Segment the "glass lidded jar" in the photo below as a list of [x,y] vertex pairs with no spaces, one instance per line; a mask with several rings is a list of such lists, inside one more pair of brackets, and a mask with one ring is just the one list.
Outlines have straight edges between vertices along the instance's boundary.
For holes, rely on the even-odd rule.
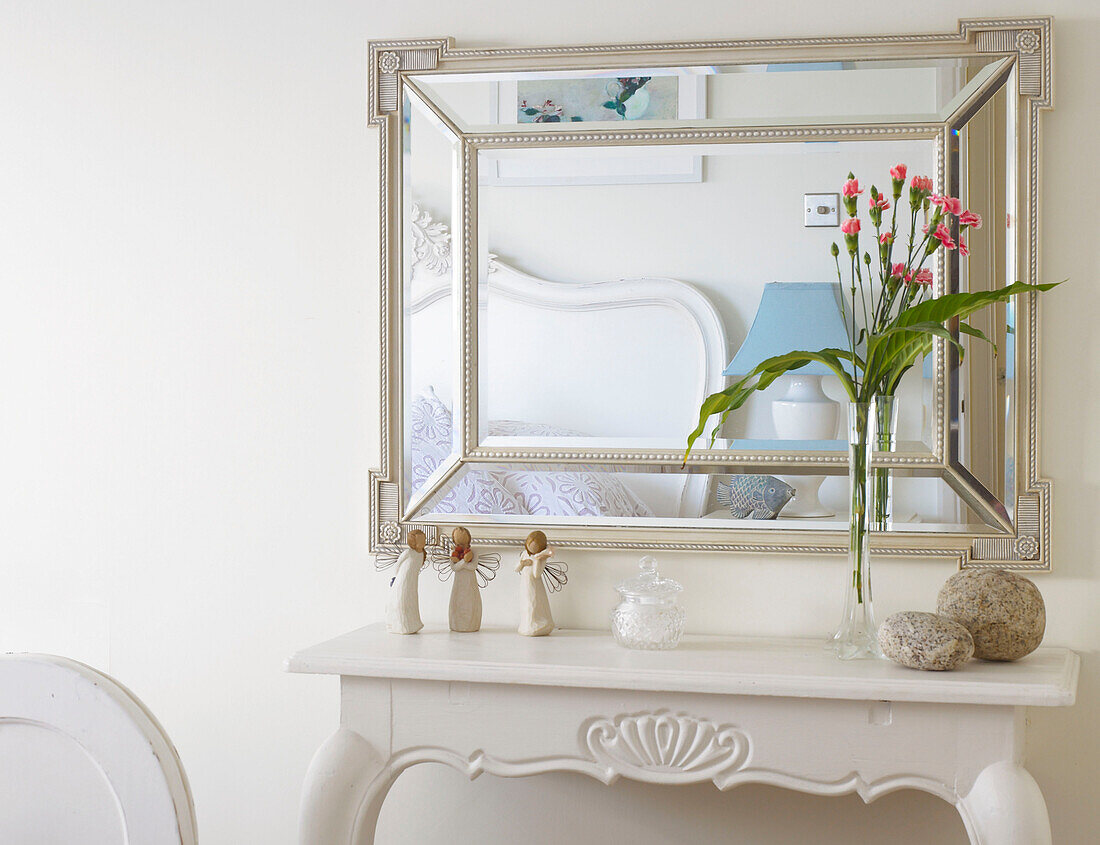
[[656,558],[647,555],[639,561],[639,574],[621,581],[616,587],[620,595],[620,602],[611,613],[612,632],[617,644],[628,648],[652,650],[671,649],[677,647],[684,630],[685,612],[678,602],[678,594],[684,589],[677,581],[659,576]]

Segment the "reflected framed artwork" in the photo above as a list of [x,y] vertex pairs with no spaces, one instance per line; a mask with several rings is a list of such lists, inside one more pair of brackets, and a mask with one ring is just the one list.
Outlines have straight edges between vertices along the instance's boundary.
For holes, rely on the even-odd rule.
[[[505,79],[493,85],[491,110],[497,124],[616,123],[655,120],[686,121],[706,117],[706,75],[699,69],[649,70],[647,76],[634,69],[620,69],[601,73],[558,74],[544,78]],[[521,187],[567,185],[635,184],[702,181],[703,177],[703,157],[678,154],[637,156],[616,161],[576,154],[537,159],[498,158],[478,173],[482,185]]]

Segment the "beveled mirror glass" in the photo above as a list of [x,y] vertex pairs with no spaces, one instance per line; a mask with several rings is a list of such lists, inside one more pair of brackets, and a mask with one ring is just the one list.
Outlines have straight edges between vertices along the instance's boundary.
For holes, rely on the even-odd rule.
[[[841,239],[835,196],[849,171],[883,187],[898,162],[983,214],[985,225],[971,234],[969,257],[937,257],[935,294],[1036,280],[1039,110],[1050,106],[1050,19],[962,22],[958,33],[925,36],[534,49],[465,50],[443,41],[376,42],[371,45],[371,119],[382,128],[384,466],[372,479],[371,542],[393,542],[414,525],[428,530],[461,521],[483,539],[514,543],[531,527],[552,526],[559,545],[836,552],[845,548],[847,447],[827,414],[811,426],[784,411],[797,396],[843,413],[843,395],[833,375],[783,378],[726,421],[713,445],[682,455],[702,397],[728,385],[750,346],[804,336],[810,329],[764,294],[826,292],[836,280],[828,245]],[[964,362],[942,341],[900,387],[898,448],[876,458],[894,472],[893,528],[874,538],[879,548],[902,554],[948,553],[967,565],[1049,566],[1049,487],[1037,470],[1037,302],[1020,296],[1007,306],[988,309],[974,322],[997,343],[998,355],[963,336]],[[735,519],[723,505],[723,487],[742,475],[776,475],[800,492],[776,520]],[[827,299],[812,312],[815,332],[831,320]]]

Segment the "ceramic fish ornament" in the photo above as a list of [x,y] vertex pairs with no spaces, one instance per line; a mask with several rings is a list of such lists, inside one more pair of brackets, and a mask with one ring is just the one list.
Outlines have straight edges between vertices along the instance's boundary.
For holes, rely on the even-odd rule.
[[747,518],[760,520],[775,519],[783,508],[794,496],[794,488],[773,476],[753,475],[736,475],[730,477],[730,484],[718,482],[716,497],[718,503],[727,507],[732,517],[740,519]]

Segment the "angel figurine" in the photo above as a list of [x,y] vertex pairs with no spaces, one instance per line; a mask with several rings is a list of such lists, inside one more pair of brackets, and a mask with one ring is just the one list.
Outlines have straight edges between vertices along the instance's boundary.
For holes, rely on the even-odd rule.
[[424,627],[419,611],[418,584],[419,575],[425,565],[425,551],[426,537],[424,531],[413,529],[407,533],[407,548],[399,553],[397,547],[386,547],[379,549],[374,563],[379,571],[395,565],[395,573],[390,583],[390,593],[386,609],[386,626],[389,633],[406,634],[415,634]]
[[537,530],[530,533],[524,542],[524,550],[516,566],[516,571],[521,574],[521,617],[517,633],[526,636],[544,636],[550,634],[555,626],[550,608],[547,590],[557,593],[567,582],[567,565],[559,561],[549,561],[554,551],[548,547],[545,533]]
[[432,548],[433,563],[441,580],[445,581],[454,574],[449,606],[449,628],[455,632],[475,632],[480,629],[482,616],[482,602],[480,592],[495,576],[500,564],[500,555],[495,553],[481,554],[472,549],[470,532],[465,527],[456,527],[452,532],[449,547],[445,541]]

